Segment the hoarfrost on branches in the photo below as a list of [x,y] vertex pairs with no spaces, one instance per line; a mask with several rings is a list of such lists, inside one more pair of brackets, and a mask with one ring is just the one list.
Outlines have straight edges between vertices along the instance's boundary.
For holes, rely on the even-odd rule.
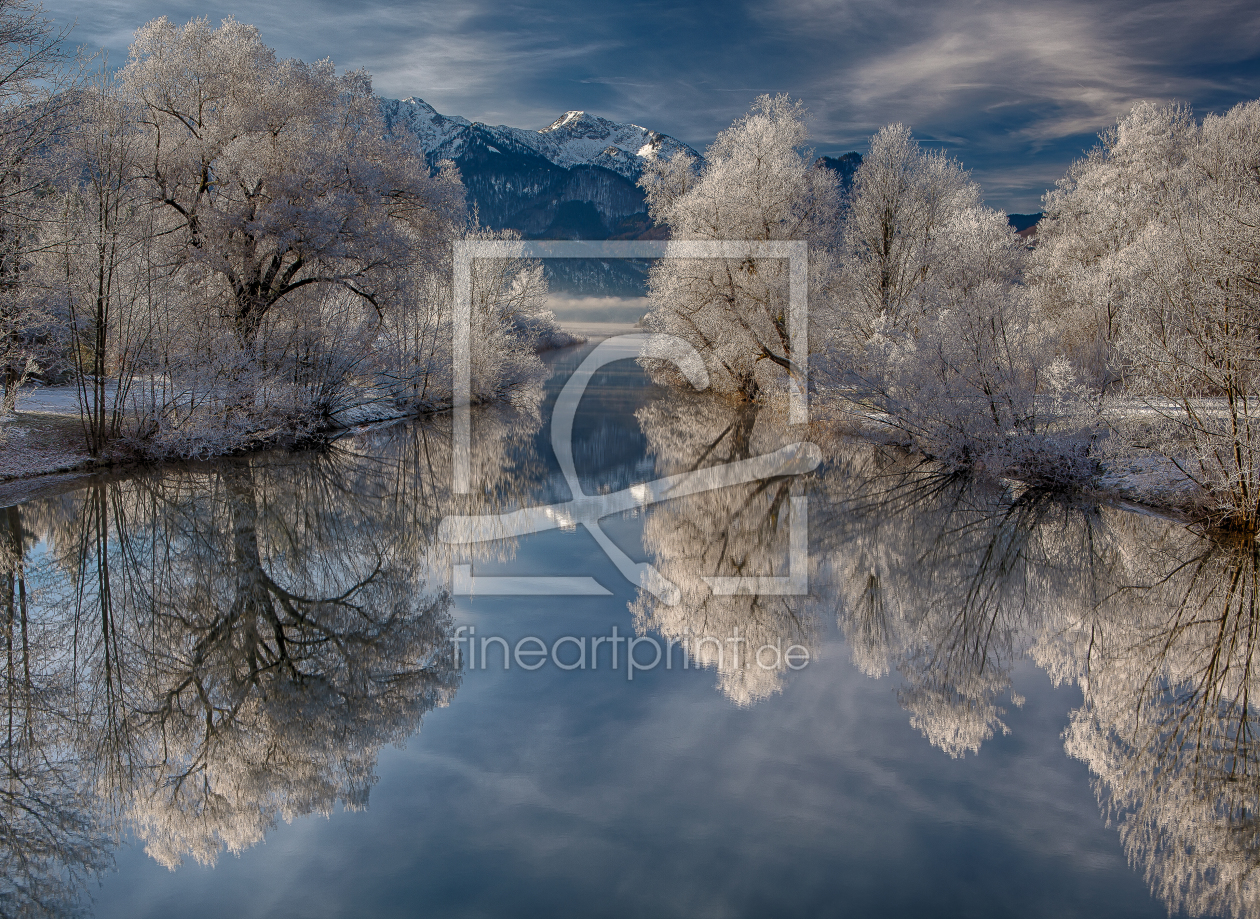
[[[810,243],[812,260],[834,236],[840,198],[835,174],[813,164],[812,153],[803,146],[807,138],[804,107],[783,95],[759,97],[750,112],[717,136],[700,167],[684,154],[650,162],[641,180],[653,219],[669,227],[673,240],[804,240]],[[678,336],[692,343],[705,359],[714,392],[748,401],[786,390],[788,375],[798,375],[789,334],[787,261],[783,259],[727,260],[669,258],[656,261],[650,276],[651,309],[643,324],[649,329]]]

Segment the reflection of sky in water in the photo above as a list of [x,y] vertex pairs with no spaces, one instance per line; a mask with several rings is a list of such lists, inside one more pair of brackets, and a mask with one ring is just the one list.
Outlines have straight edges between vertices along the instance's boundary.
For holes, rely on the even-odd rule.
[[[224,853],[213,870],[189,862],[170,873],[133,845],[119,850],[117,872],[96,893],[97,915],[115,917],[510,915],[785,915],[1164,916],[1165,910],[1127,863],[1115,830],[1105,827],[1084,764],[1065,756],[1061,734],[1081,696],[1076,688],[1057,688],[1029,661],[1015,665],[1011,683],[1027,702],[1002,716],[1011,733],[986,740],[979,754],[951,760],[912,727],[895,694],[901,677],[867,678],[851,664],[833,612],[824,614],[814,661],[784,681],[783,691],[742,709],[716,690],[713,670],[658,669],[627,676],[608,670],[605,648],[597,671],[499,670],[496,650],[491,669],[468,671],[449,706],[431,711],[405,749],[382,750],[368,810],[282,823],[238,858]],[[457,598],[455,622],[514,641],[525,636],[633,634],[632,591],[588,533],[539,533],[521,540],[514,559],[476,563],[477,574],[582,574],[596,577],[614,597]],[[607,368],[593,384],[574,425],[578,473],[617,487],[654,476],[632,413],[646,401],[633,364]],[[632,558],[644,558],[642,516],[605,520],[607,532]],[[548,448],[545,425],[523,451]]]
[[[855,915],[1165,915],[1124,861],[1115,833],[1103,826],[1083,766],[1064,756],[1059,735],[1076,692],[1050,689],[1044,676],[1027,667],[1016,683],[1029,702],[1009,717],[1012,736],[995,738],[977,759],[949,760],[908,726],[886,679],[873,682],[852,669],[843,648],[832,642],[782,693],[749,710],[737,709],[713,690],[711,672],[640,673],[631,688],[621,673],[489,671],[468,674],[452,706],[432,713],[406,750],[383,752],[368,812],[307,819],[273,830],[265,843],[210,870],[187,864],[172,875],[136,850],[120,854],[120,873],[101,890],[100,915],[120,916],[555,915],[817,915],[851,911]],[[614,621],[629,629],[623,598],[476,603],[475,619],[503,633],[605,633]]]

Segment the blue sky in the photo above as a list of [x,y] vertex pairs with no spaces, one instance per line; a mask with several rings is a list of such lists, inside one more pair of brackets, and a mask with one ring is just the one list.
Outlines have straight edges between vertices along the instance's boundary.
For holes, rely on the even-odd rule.
[[123,63],[133,31],[147,20],[165,15],[178,24],[203,14],[215,22],[229,15],[257,26],[279,54],[311,60],[329,57],[341,68],[366,67],[383,96],[420,96],[442,112],[485,122],[538,129],[568,109],[580,109],[670,133],[701,150],[759,94],[785,92],[803,99],[813,114],[813,143],[820,154],[865,149],[866,139],[884,123],[909,123],[921,141],[946,148],[976,174],[991,205],[1014,211],[1037,210],[1040,195],[1104,128],[1140,99],[1189,102],[1199,115],[1260,96],[1260,5],[1253,2],[995,2],[980,0],[697,2],[594,3],[577,0],[478,0],[470,3],[390,2],[351,4],[334,0],[215,3],[150,0],[45,0],[46,13],[63,24],[78,20],[71,40],[90,49],[106,48],[112,63]]

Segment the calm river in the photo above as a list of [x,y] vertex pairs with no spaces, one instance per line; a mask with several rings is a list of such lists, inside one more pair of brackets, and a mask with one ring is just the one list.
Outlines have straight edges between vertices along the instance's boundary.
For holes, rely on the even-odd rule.
[[[269,454],[91,481],[1,512],[0,599],[5,629],[0,915],[84,913],[100,917],[707,916],[1073,916],[1260,915],[1260,757],[1249,699],[1260,638],[1255,544],[1214,545],[1160,518],[947,476],[868,443],[827,442],[818,469],[670,497],[602,518],[599,537],[570,523],[500,541],[462,544],[442,519],[568,502],[572,495],[551,448],[551,407],[590,345],[551,354],[552,380],[516,407],[474,409],[470,495],[452,494],[451,419],[377,427],[319,451]],[[583,492],[594,496],[771,453],[804,436],[771,417],[652,383],[632,360],[597,371],[573,419],[572,456]],[[660,596],[633,587],[614,562],[651,563]],[[544,575],[599,595],[530,595]],[[736,578],[763,578],[764,592],[720,594]]]

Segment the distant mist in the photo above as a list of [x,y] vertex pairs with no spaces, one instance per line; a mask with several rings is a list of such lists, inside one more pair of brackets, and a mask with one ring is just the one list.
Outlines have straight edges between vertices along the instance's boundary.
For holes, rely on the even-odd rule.
[[555,314],[559,322],[615,322],[634,323],[644,316],[650,307],[647,297],[600,297],[596,296],[574,297],[551,295],[548,300],[548,306]]

